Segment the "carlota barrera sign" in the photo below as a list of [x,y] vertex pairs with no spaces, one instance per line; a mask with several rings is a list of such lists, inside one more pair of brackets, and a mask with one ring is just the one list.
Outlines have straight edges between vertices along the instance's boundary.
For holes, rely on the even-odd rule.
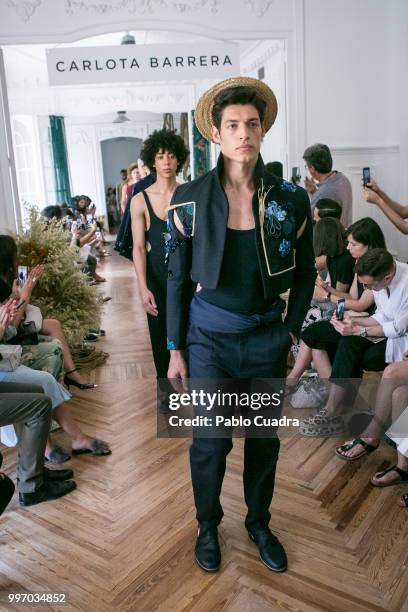
[[226,78],[240,74],[239,55],[239,45],[232,43],[199,42],[186,44],[164,45],[124,45],[100,47],[62,47],[47,49],[47,64],[50,86],[115,82],[191,80]]

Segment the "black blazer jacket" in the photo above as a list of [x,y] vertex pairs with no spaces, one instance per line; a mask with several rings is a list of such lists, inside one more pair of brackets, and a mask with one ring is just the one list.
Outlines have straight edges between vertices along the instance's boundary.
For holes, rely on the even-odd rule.
[[[228,202],[221,180],[223,169],[223,157],[220,153],[216,169],[193,181],[179,186],[174,193],[168,218],[168,229],[165,239],[168,262],[167,315],[168,349],[185,349],[190,303],[197,283],[206,288],[215,289],[218,283],[223,257],[229,210]],[[310,203],[307,191],[279,178],[266,171],[260,155],[254,173],[255,192],[252,203],[256,229],[256,248],[263,284],[264,296],[272,302],[274,298],[290,289],[289,303],[285,320],[288,330],[298,336],[312,297],[316,276]],[[184,228],[182,234],[176,226],[175,213]]]

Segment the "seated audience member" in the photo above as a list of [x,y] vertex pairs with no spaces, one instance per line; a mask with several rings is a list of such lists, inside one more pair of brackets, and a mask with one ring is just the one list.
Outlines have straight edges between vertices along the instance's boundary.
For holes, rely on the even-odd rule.
[[273,162],[269,162],[265,165],[266,171],[280,178],[283,178],[283,164],[279,161],[274,161]]
[[405,220],[408,219],[408,205],[402,205],[393,200],[383,191],[380,188],[373,179],[363,190],[363,195],[367,202],[375,204],[386,216],[393,224],[400,231],[404,234],[408,234],[408,222]]
[[312,213],[316,203],[323,198],[329,198],[338,202],[342,207],[342,212],[341,221],[346,228],[352,221],[352,191],[350,182],[345,175],[338,171],[332,170],[332,166],[333,162],[329,147],[323,144],[316,144],[307,148],[303,156],[312,179],[305,178],[305,187],[309,193],[312,207]]
[[326,217],[317,223],[314,232],[313,240],[316,259],[316,267],[319,272],[323,267],[328,269],[329,275],[329,281],[326,280],[322,285],[321,281],[316,287],[313,298],[319,302],[327,301],[328,297],[327,287],[329,286],[341,293],[347,293],[353,281],[355,261],[346,247],[344,229],[339,220],[331,217]]
[[[297,380],[311,364],[312,360],[321,379],[326,379],[330,377],[332,365],[341,336],[329,321],[317,321],[305,329],[301,336],[298,355],[292,371],[288,375],[288,386],[296,384]],[[356,261],[371,249],[385,248],[385,240],[381,229],[376,222],[369,218],[363,218],[352,225],[347,229],[348,251]],[[336,305],[339,299],[345,299],[345,309],[357,312],[372,312],[374,301],[373,292],[369,289],[364,287],[355,273],[349,292],[341,292],[317,278],[316,283],[326,294],[328,302]],[[311,389],[311,393],[315,398],[315,392]],[[305,407],[309,405],[307,396]],[[321,220],[316,227],[320,226]]]
[[[13,325],[17,328],[25,317],[33,289],[43,273],[43,266],[37,266],[31,270],[24,285],[20,287],[17,281],[17,245],[12,237],[5,235],[0,235],[0,303],[12,295],[25,302],[17,312]],[[57,348],[61,347],[63,352],[64,366],[66,372],[65,379],[66,384],[75,386],[81,389],[91,389],[97,386],[92,383],[87,383],[75,366],[73,359],[60,322],[56,319],[43,319],[39,323],[40,327],[39,332],[45,336],[51,336],[60,343]],[[35,358],[41,358],[44,351],[50,355],[51,347],[43,346],[43,342],[38,345],[27,347],[25,364],[37,369],[34,361],[28,362],[32,354]]]
[[[95,455],[104,455],[111,454],[109,446],[106,442],[85,435],[79,427],[65,402],[71,398],[70,394],[57,381],[51,373],[34,369],[20,364],[14,371],[0,371],[2,381],[13,383],[32,384],[40,386],[50,399],[53,412],[53,418],[59,423],[61,427],[72,439],[73,454],[91,453]],[[45,452],[45,456],[50,463],[61,463],[71,456],[60,447],[54,445],[48,436]],[[8,331],[9,324],[15,320],[16,313],[10,311],[10,303],[17,303],[10,300],[0,307],[0,321],[2,321],[0,342]]]
[[[397,442],[397,464],[374,475],[371,481],[374,486],[388,486],[402,482],[408,482],[408,431],[408,413],[399,421],[400,417],[408,405],[408,334],[406,330],[401,339],[407,349],[402,356],[402,360],[393,363],[387,366],[383,373],[377,393],[373,418],[360,436],[347,442],[336,449],[336,455],[347,461],[353,461],[371,453],[379,447],[381,438],[385,432],[391,418],[393,423],[387,435]],[[408,329],[408,311],[400,322],[401,331]]]
[[408,309],[408,264],[394,260],[391,254],[384,249],[372,249],[359,259],[356,265],[356,271],[360,282],[373,291],[376,307],[375,313],[370,317],[354,319],[346,315],[342,321],[333,316],[331,323],[338,333],[342,336],[336,351],[330,377],[331,382],[329,396],[325,406],[314,416],[308,417],[301,422],[300,433],[309,436],[323,436],[340,434],[346,428],[341,414],[346,393],[354,391],[351,379],[361,379],[364,369],[371,371],[382,371],[388,363],[401,361],[405,350],[408,327],[407,315]]
[[[80,249],[80,258],[83,265],[83,271],[90,276],[96,282],[105,282],[105,279],[96,272],[97,260],[95,256],[90,253],[90,246],[86,252],[81,253],[85,246],[94,244],[97,227],[96,221],[93,221],[91,225],[84,226],[82,219],[82,215],[80,215],[81,220],[78,228],[78,222],[75,218],[74,212],[69,208],[66,216],[72,220],[69,227],[65,222],[65,227],[70,228],[71,236],[70,247]],[[62,212],[59,206],[50,205],[44,208],[41,212],[41,216],[48,219],[62,219]],[[85,202],[85,196],[81,196],[81,202]]]
[[[400,405],[405,404],[406,407],[398,419],[393,423],[391,427],[387,432],[387,436],[395,442],[397,451],[397,467],[399,468],[398,473],[402,482],[407,482],[408,478],[408,387],[406,385],[393,392],[397,394],[396,402],[400,402]],[[408,510],[408,491],[399,498],[399,505]],[[381,478],[381,474],[377,473],[374,477]],[[408,351],[405,355],[406,360],[408,357]]]
[[42,209],[41,212],[41,216],[48,219],[56,219],[60,220],[62,217],[62,210],[60,206],[56,205],[49,205]]
[[87,235],[92,231],[92,238],[86,242],[97,252],[95,253],[100,257],[104,257],[110,254],[104,250],[103,246],[105,242],[103,222],[96,219],[96,208],[89,196],[83,195],[78,196],[77,205],[77,213],[78,217],[77,222],[77,229],[80,236]]
[[[51,400],[44,395],[41,386],[14,384],[1,382],[1,377],[4,372],[0,371],[0,426],[14,425],[18,440],[17,449],[18,453],[17,476],[20,506],[29,506],[65,496],[76,488],[76,483],[72,479],[73,471],[68,469],[51,471],[44,467],[44,452],[51,421]],[[4,509],[6,500],[0,497],[0,514]],[[15,490],[8,484],[7,498]],[[0,491],[3,491],[2,480],[0,474]]]
[[327,198],[323,198],[318,200],[313,209],[313,219],[315,223],[319,222],[322,218],[331,217],[340,220],[342,213],[342,208],[340,204],[334,200]]

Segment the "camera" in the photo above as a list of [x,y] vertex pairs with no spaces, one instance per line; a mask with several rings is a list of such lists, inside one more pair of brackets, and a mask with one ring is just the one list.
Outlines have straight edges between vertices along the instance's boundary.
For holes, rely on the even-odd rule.
[[341,321],[344,319],[345,305],[345,299],[341,298],[343,299],[339,299],[336,305],[336,309],[335,312],[337,320]]
[[26,266],[18,266],[18,283],[20,287],[22,287],[26,281],[28,276],[28,267]]
[[370,168],[368,167],[364,167],[363,170],[363,186],[366,187],[368,183],[372,182],[371,181],[370,172]]

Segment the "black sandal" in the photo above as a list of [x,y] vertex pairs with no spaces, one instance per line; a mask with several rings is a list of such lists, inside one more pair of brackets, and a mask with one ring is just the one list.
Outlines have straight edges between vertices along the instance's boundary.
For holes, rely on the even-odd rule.
[[373,482],[373,479],[370,480],[371,484],[376,487],[383,488],[391,486],[398,485],[404,483],[408,481],[408,472],[400,468],[396,465],[394,465],[381,472],[379,472],[375,475],[379,478],[392,471],[395,471],[399,475],[399,479],[386,482],[380,483]]
[[[373,452],[378,449],[379,445],[374,446],[366,442],[359,437],[356,437],[351,443],[345,444],[335,449],[335,453],[340,459],[347,461],[353,461],[358,459]],[[353,456],[349,456],[343,455],[341,451],[346,452],[358,445],[360,445],[363,447],[363,451]]]
[[73,449],[72,452],[73,455],[90,454],[97,456],[106,456],[112,454],[109,444],[102,440],[94,438],[91,443],[91,448]]

